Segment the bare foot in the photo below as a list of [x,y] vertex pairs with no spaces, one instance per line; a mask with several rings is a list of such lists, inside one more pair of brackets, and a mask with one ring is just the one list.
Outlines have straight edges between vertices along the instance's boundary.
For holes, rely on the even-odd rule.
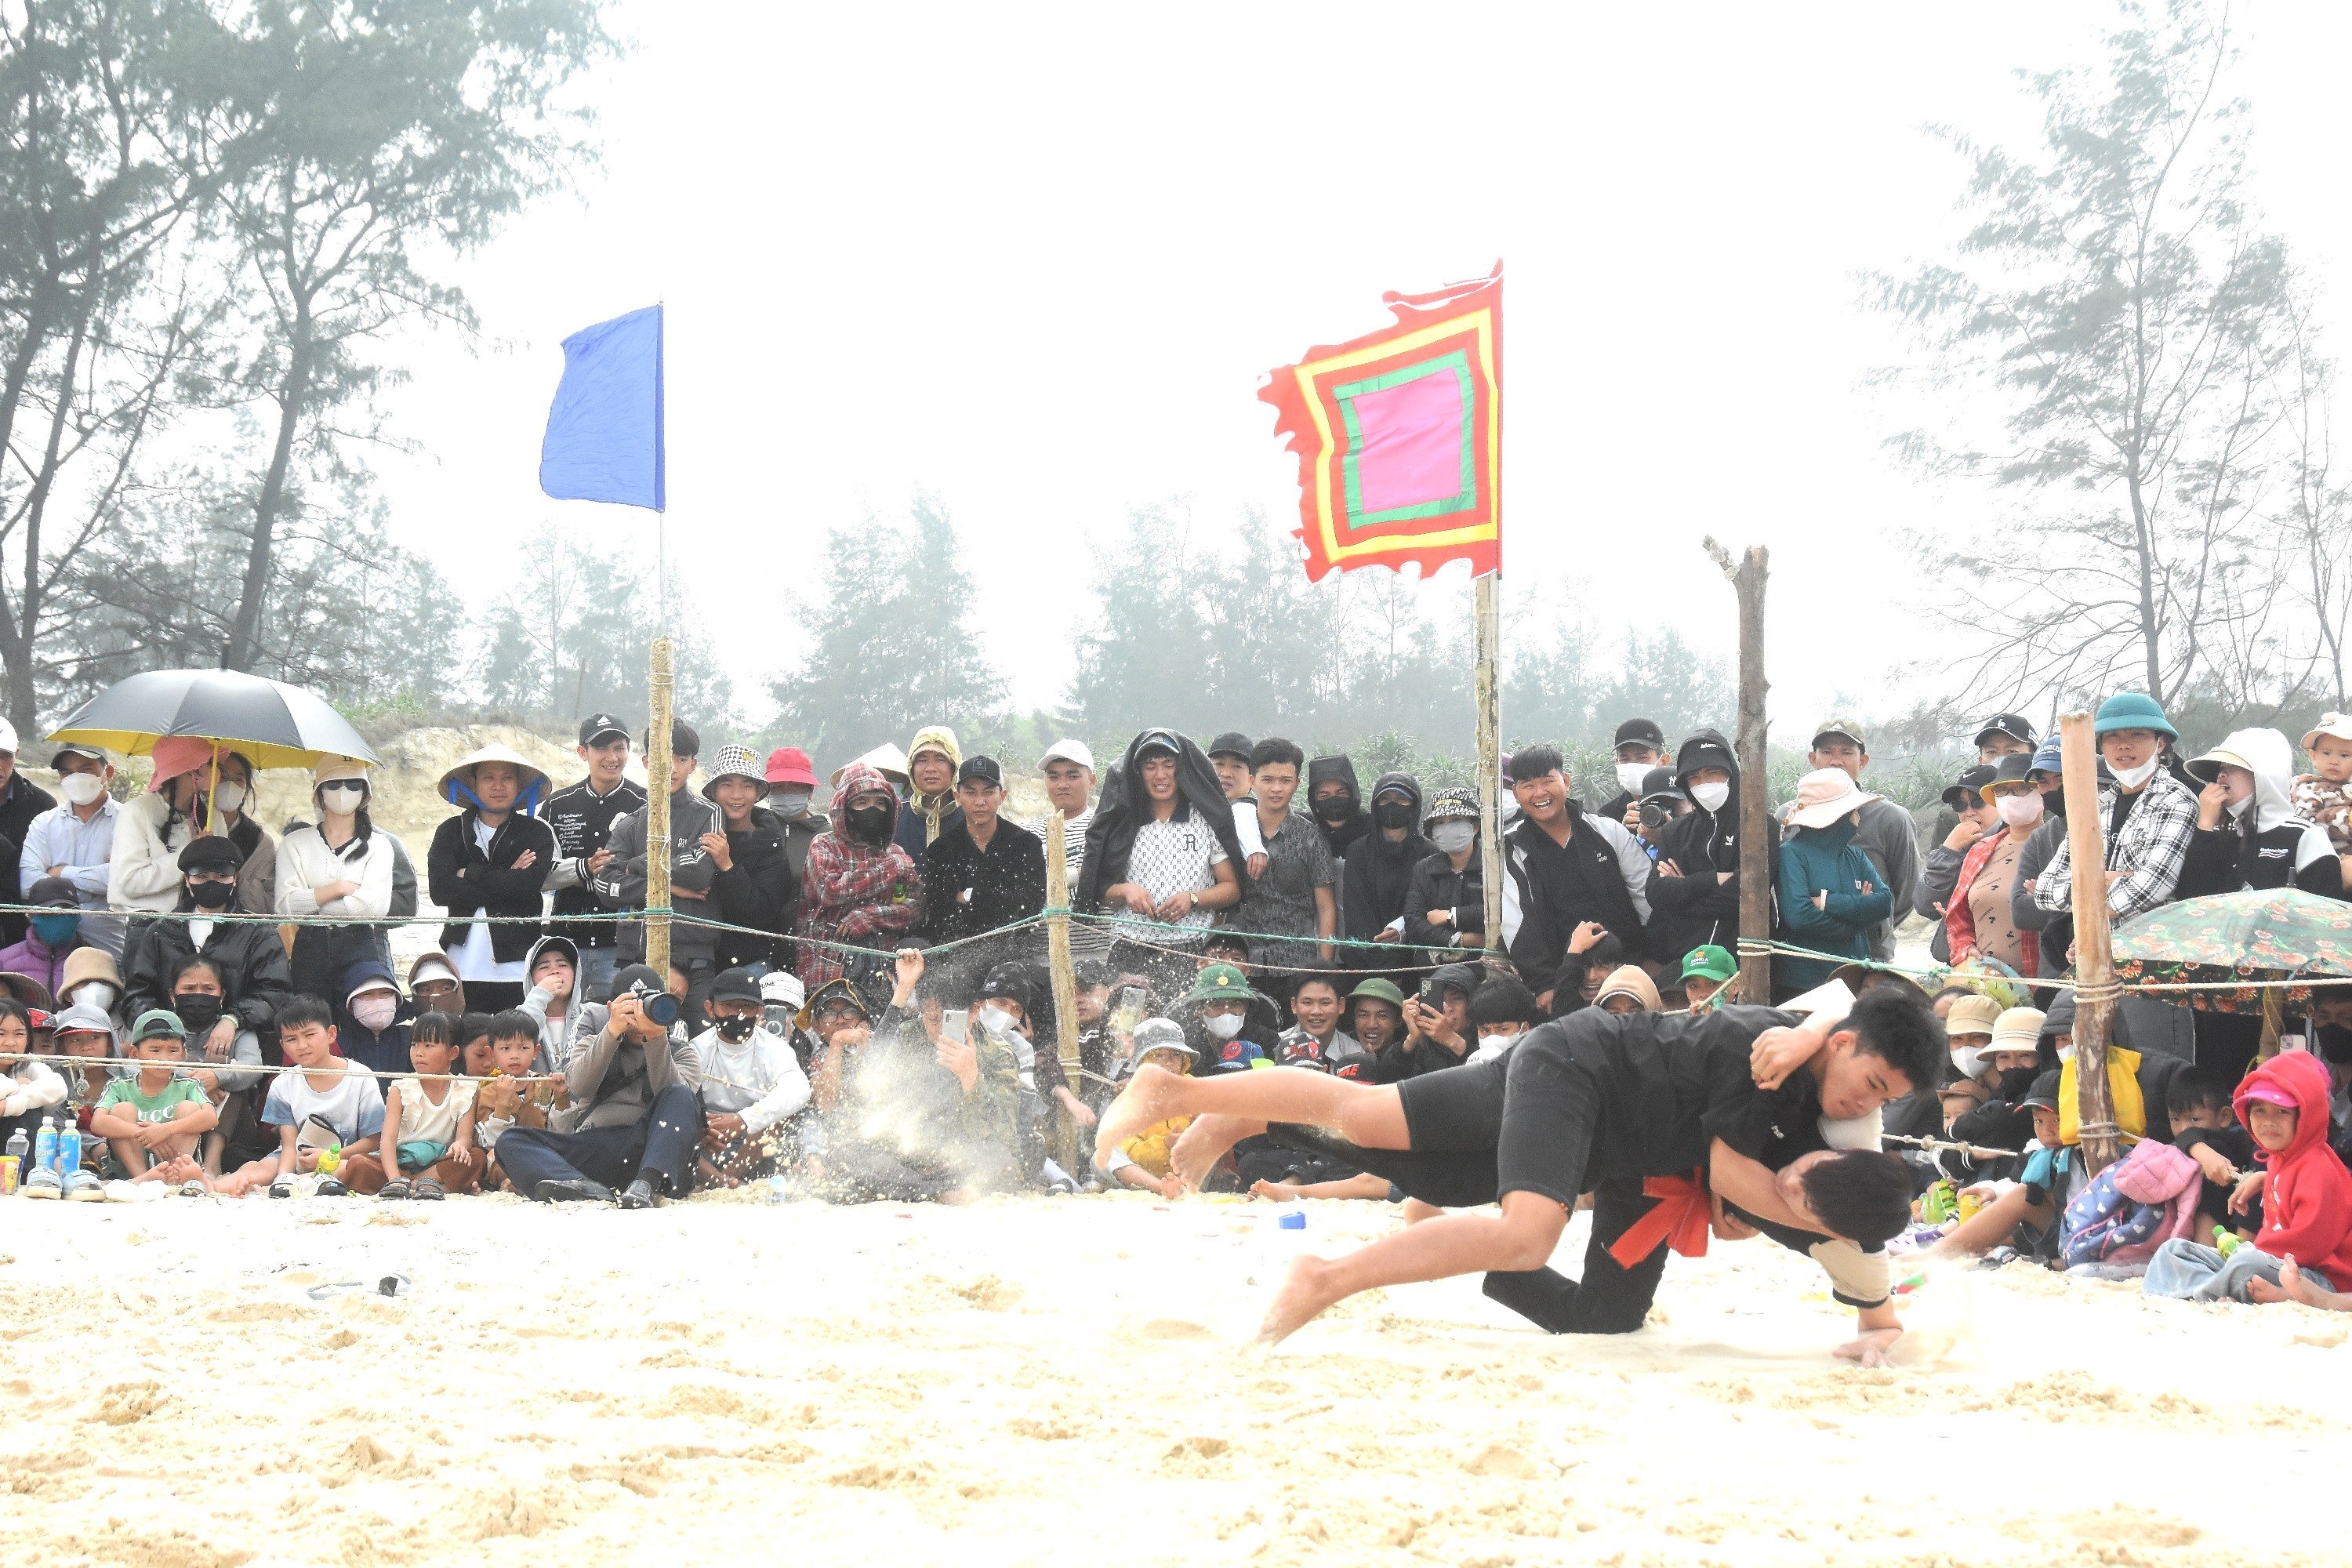
[[1265,1122],[1223,1113],[1209,1113],[1194,1117],[1171,1149],[1171,1170],[1195,1192],[1201,1190],[1213,1171],[1235,1144],[1244,1138],[1265,1131]]
[[1408,1226],[1443,1215],[1446,1211],[1438,1206],[1428,1204],[1420,1199],[1408,1197],[1402,1206],[1403,1220]]
[[1337,1268],[1331,1261],[1312,1256],[1302,1256],[1294,1260],[1285,1279],[1263,1319],[1258,1334],[1259,1343],[1276,1344],[1348,1294],[1337,1282]]
[[[2255,1304],[2274,1304],[2294,1300],[2279,1285],[2255,1275],[2245,1281],[2249,1300]],[[2285,1279],[2285,1272],[2282,1269],[2282,1280]]]
[[2327,1290],[2303,1275],[2295,1259],[2290,1255],[2282,1261],[2280,1284],[2292,1299],[2303,1304],[2323,1310],[2345,1310],[2345,1298],[2343,1294]]
[[1109,1154],[1145,1129],[1176,1113],[1172,1102],[1180,1094],[1185,1079],[1157,1066],[1148,1064],[1139,1068],[1118,1097],[1104,1111],[1097,1126],[1094,1162],[1097,1168],[1108,1172]]
[[1297,1201],[1300,1195],[1298,1188],[1295,1184],[1265,1180],[1260,1180],[1254,1183],[1250,1190],[1252,1196],[1279,1203]]

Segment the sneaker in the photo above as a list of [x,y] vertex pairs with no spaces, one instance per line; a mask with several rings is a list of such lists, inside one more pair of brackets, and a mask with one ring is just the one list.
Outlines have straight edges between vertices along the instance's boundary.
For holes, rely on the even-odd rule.
[[101,1202],[105,1200],[104,1184],[98,1176],[87,1171],[74,1171],[63,1178],[63,1199],[68,1202]]
[[582,1178],[542,1180],[535,1185],[532,1195],[537,1201],[556,1203],[572,1202],[612,1203],[617,1199],[611,1189],[598,1183]]
[[49,1169],[37,1169],[22,1180],[21,1194],[26,1198],[55,1200],[62,1196],[63,1184],[56,1172]]
[[619,1198],[620,1206],[625,1209],[638,1210],[651,1208],[655,1203],[655,1192],[649,1181],[642,1177],[631,1183]]

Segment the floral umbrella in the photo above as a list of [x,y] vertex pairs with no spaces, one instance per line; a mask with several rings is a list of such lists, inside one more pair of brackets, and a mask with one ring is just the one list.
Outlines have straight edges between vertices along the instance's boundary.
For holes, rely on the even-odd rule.
[[[2188,900],[2164,907],[2116,930],[2113,941],[2116,976],[2126,985],[2147,984],[2223,985],[2231,981],[2277,981],[2307,977],[2352,977],[2352,903],[2286,888],[2274,890],[2247,890]],[[2260,1012],[2263,991],[2252,984],[2228,989],[2155,994],[2203,1010],[2229,1013]],[[2294,986],[2281,998],[2289,1005],[2308,1005],[2313,987]]]

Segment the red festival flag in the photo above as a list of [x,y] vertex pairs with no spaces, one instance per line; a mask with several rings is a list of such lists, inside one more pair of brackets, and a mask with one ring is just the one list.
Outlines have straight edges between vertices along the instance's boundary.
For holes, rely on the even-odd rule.
[[1311,349],[1302,363],[1276,370],[1259,395],[1277,409],[1277,429],[1298,459],[1305,567],[1311,581],[1335,570],[1417,563],[1424,577],[1453,559],[1466,559],[1476,575],[1499,569],[1500,396],[1502,268],[1499,261],[1490,277],[1420,295],[1385,294],[1398,324],[1340,345]]

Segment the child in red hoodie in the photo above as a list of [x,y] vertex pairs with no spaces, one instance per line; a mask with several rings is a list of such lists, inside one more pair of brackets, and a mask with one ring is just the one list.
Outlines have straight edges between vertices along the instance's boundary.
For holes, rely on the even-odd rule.
[[2294,1258],[2304,1282],[2322,1292],[2352,1283],[2352,1173],[2328,1145],[2331,1078],[2324,1063],[2308,1053],[2294,1051],[2258,1064],[2238,1086],[2232,1104],[2256,1146],[2255,1159],[2267,1168],[2262,1184],[2264,1219],[2252,1245],[2242,1245],[2226,1258],[2215,1248],[2180,1238],[2167,1243],[2151,1258],[2143,1286],[2147,1294],[2194,1300],[2275,1300],[2283,1298],[2276,1289],[2252,1290],[2252,1280],[2277,1288],[2284,1260]]

